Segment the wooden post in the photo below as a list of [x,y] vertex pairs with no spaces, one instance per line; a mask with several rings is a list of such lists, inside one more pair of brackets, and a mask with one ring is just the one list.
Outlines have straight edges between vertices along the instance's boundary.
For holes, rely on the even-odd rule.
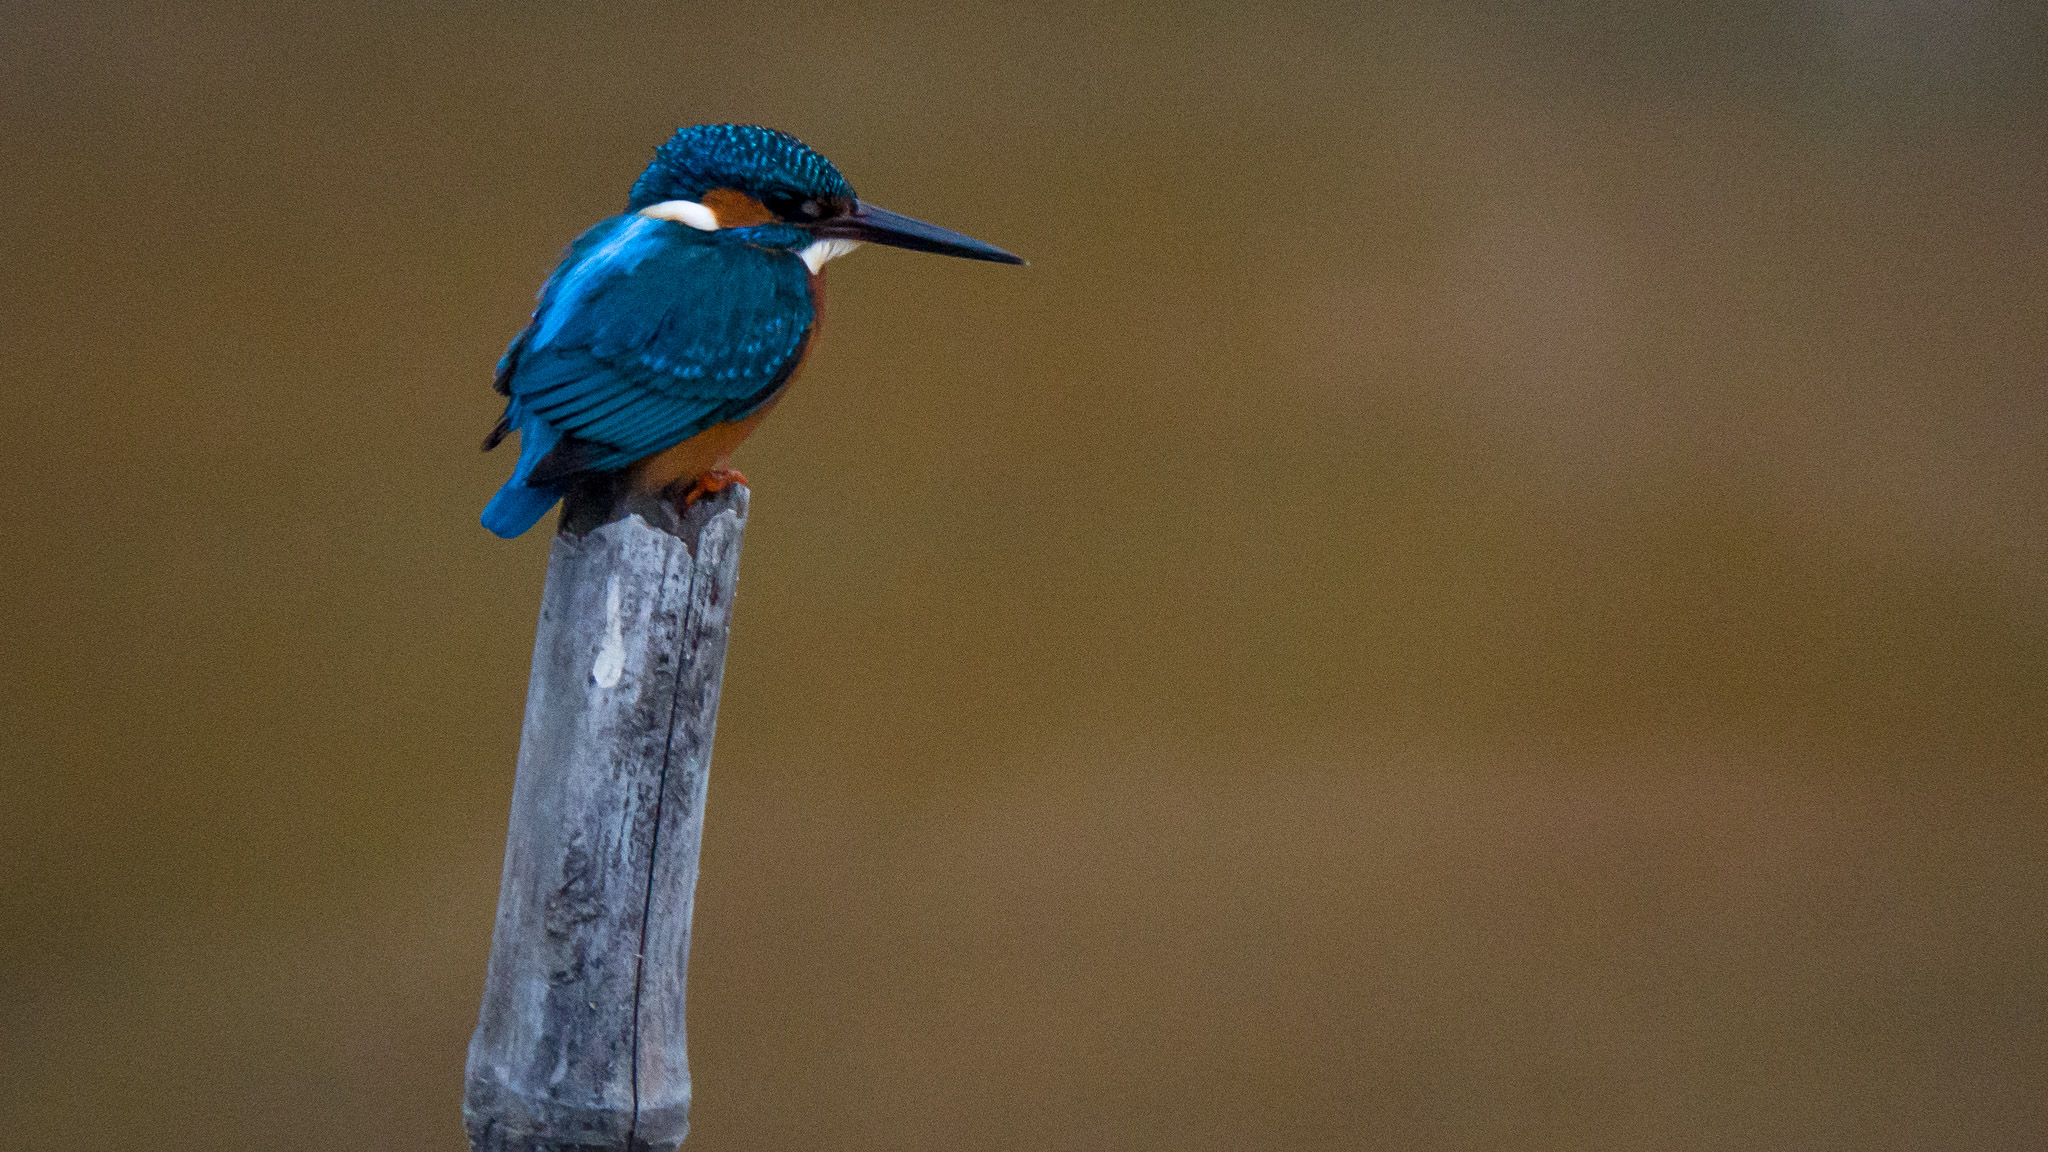
[[463,1119],[475,1152],[637,1152],[676,1149],[686,1134],[690,1094],[684,1016],[686,966],[707,780],[748,491],[735,485],[679,512],[674,503],[598,482],[571,493],[552,549],[538,624],[494,934],[479,1019],[468,1053]]

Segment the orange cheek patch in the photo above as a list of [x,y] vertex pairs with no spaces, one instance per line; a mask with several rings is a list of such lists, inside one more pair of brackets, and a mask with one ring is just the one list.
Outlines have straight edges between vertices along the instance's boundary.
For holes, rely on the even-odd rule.
[[700,201],[714,213],[721,228],[741,227],[775,221],[775,215],[758,200],[733,188],[718,188],[707,191]]

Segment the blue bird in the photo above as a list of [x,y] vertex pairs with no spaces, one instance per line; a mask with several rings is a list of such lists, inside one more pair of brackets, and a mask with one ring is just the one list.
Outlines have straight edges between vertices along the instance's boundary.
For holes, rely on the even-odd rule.
[[822,266],[866,242],[1008,264],[1024,262],[1001,248],[865,203],[829,160],[788,134],[762,127],[722,124],[682,128],[660,147],[631,190],[625,214],[600,222],[575,240],[541,292],[531,321],[510,345],[497,366],[495,388],[509,403],[483,444],[487,452],[515,430],[520,434],[520,454],[511,476],[482,512],[482,525],[505,539],[526,532],[581,479],[622,470],[637,489],[661,493],[687,479],[686,502],[742,479],[726,467],[731,454],[778,401],[813,343],[819,313]]

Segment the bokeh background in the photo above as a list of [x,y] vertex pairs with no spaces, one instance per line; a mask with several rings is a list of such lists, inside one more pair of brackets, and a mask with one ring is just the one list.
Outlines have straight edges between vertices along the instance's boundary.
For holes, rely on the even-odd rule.
[[866,197],[1028,254],[1023,271],[874,249],[832,266],[832,321],[804,380],[740,458],[756,485],[711,796],[690,991],[695,1149],[2032,1148],[2048,1144],[2048,34],[2042,7],[1956,0],[1470,5],[1401,0],[1385,6],[27,5],[0,7],[6,537],[0,836],[0,1146],[460,1149],[460,1073],[487,950],[546,534],[503,544],[474,524],[509,460],[475,451],[497,408],[488,375],[566,241],[618,207],[653,146],[678,124],[731,119],[792,129],[839,162]]

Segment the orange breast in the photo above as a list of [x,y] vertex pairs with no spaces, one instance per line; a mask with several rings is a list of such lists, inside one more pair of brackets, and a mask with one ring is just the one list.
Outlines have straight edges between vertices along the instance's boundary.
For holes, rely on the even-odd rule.
[[787,391],[786,383],[762,406],[742,420],[717,424],[663,451],[639,461],[632,466],[632,483],[643,491],[660,491],[678,480],[692,480],[726,464],[730,456],[765,418]]

